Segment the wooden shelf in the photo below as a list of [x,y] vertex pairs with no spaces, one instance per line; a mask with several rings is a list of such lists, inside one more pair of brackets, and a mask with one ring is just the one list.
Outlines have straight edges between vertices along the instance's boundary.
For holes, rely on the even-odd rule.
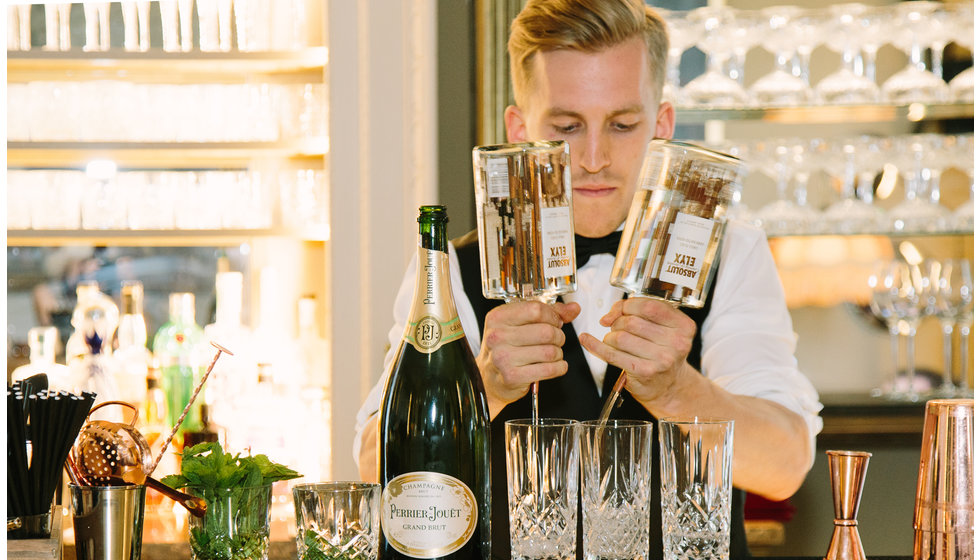
[[326,47],[309,47],[298,51],[278,52],[211,52],[171,53],[158,50],[139,52],[116,50],[101,52],[86,52],[79,50],[56,52],[39,50],[25,51],[7,51],[7,83],[20,83],[45,80],[56,81],[120,80],[133,82],[179,84],[216,83],[323,83],[328,56]]
[[867,105],[743,108],[700,108],[678,107],[677,112],[677,122],[683,124],[696,124],[714,120],[730,121],[741,120],[808,124],[831,123],[884,122],[899,120],[914,122],[928,120],[967,118],[973,118],[973,103],[932,104],[914,103],[907,105]]
[[7,142],[7,168],[82,168],[93,159],[111,159],[121,168],[155,168],[178,169],[226,168],[237,169],[246,168],[253,159],[272,158],[289,160],[295,167],[321,167],[330,145],[325,137],[291,141],[271,142],[195,142],[178,143],[138,142]]

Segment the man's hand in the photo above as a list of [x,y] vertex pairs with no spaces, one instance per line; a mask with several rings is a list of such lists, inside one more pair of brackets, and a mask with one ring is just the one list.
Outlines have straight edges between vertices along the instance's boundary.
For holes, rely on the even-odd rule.
[[658,402],[664,405],[682,388],[687,375],[698,374],[686,361],[697,331],[695,322],[686,315],[666,302],[650,298],[636,297],[617,301],[599,323],[612,329],[601,342],[589,334],[580,334],[580,341],[585,349],[627,373],[626,389],[640,402],[652,404]]
[[504,304],[493,309],[486,316],[482,344],[477,360],[487,394],[491,420],[507,405],[523,397],[533,382],[558,377],[567,372],[568,364],[563,358],[562,347],[566,339],[561,329],[563,324],[571,321],[582,311],[578,304],[557,303],[552,305],[531,301],[523,301]]

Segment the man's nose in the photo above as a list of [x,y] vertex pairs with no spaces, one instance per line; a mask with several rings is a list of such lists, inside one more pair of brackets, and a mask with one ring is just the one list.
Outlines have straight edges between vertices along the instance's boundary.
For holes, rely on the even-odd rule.
[[609,143],[606,135],[600,132],[590,132],[584,140],[584,144],[580,147],[579,154],[579,164],[583,169],[589,173],[597,173],[606,167],[610,165],[609,150]]

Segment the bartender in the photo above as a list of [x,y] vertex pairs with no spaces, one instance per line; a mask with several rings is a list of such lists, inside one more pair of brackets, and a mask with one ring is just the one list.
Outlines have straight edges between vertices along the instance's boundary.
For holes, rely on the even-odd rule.
[[[822,426],[817,392],[796,365],[794,330],[764,233],[746,224],[730,222],[723,239],[720,265],[704,309],[676,309],[666,302],[645,298],[628,298],[608,280],[649,140],[672,137],[675,119],[673,105],[662,100],[668,42],[665,21],[640,0],[529,0],[512,24],[508,46],[515,102],[504,113],[508,141],[565,140],[570,146],[577,262],[577,291],[552,305],[530,301],[504,303],[482,297],[477,234],[472,231],[450,247],[452,285],[460,319],[478,362],[489,402],[492,422],[492,551],[494,558],[510,558],[506,485],[504,421],[531,416],[529,386],[540,381],[540,416],[595,420],[620,371],[628,371],[623,404],[611,417],[650,420],[673,416],[710,416],[734,419],[732,559],[749,557],[743,523],[744,490],[778,501],[790,497],[800,486],[813,462],[816,436]],[[379,380],[358,414],[354,453],[364,480],[377,480],[378,411],[385,378]],[[390,347],[385,360],[386,371],[394,357],[409,313],[417,263],[410,264],[395,304],[395,323],[389,333]],[[662,558],[659,482],[653,481],[650,558]]]

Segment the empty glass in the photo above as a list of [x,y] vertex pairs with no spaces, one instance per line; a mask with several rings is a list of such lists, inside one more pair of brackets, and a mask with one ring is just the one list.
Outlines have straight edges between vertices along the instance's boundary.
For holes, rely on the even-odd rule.
[[646,421],[628,420],[584,421],[581,442],[582,474],[583,550],[586,560],[615,559],[645,560],[649,557],[653,424]]
[[682,91],[682,97],[688,104],[722,107],[741,106],[746,104],[748,97],[744,89],[724,71],[724,65],[730,54],[729,32],[735,25],[735,9],[725,6],[703,7],[691,11],[688,16],[698,32],[699,38],[696,45],[707,57],[705,72],[685,85]]
[[949,221],[949,211],[939,204],[938,182],[942,169],[942,165],[937,165],[939,153],[935,148],[938,139],[936,135],[916,134],[900,138],[895,142],[894,161],[904,180],[905,196],[902,202],[890,210],[888,216],[894,230],[899,231],[926,232],[936,232],[945,230]]
[[695,25],[693,21],[687,17],[688,11],[676,10],[658,9],[668,27],[670,36],[667,65],[666,78],[663,95],[664,101],[671,101],[678,105],[683,105],[686,101],[681,97],[680,72],[680,64],[683,53],[696,44],[699,38],[700,27]]
[[841,54],[840,69],[824,78],[815,88],[817,97],[821,102],[829,104],[858,104],[874,102],[878,95],[878,86],[864,72],[865,67],[863,51],[865,44],[866,25],[872,20],[864,16],[871,8],[861,3],[845,3],[830,6],[831,19],[827,28],[827,45]]
[[869,233],[879,230],[882,211],[873,205],[870,200],[857,198],[859,159],[863,153],[860,148],[862,143],[862,139],[844,139],[832,145],[829,156],[826,160],[826,169],[839,184],[840,199],[824,210],[822,218],[828,231],[837,234]]
[[941,8],[942,2],[930,0],[916,0],[894,4],[889,30],[892,44],[908,53],[908,65],[902,70],[888,78],[882,86],[882,93],[889,102],[900,104],[906,104],[914,102],[931,102],[944,101],[947,96],[947,86],[945,82],[926,69],[925,50],[933,41],[935,34],[943,31],[937,26],[934,14]]
[[297,484],[292,488],[297,532],[296,539],[298,556],[302,559],[345,558],[361,560],[375,560],[378,555],[381,520],[380,496],[381,488],[379,484],[359,482],[326,482],[318,483]]
[[535,559],[568,560],[575,558],[578,517],[579,472],[581,426],[577,421],[558,419],[526,419],[505,421],[507,489],[511,540],[511,557],[515,559]]
[[896,381],[899,364],[899,337],[901,332],[900,325],[901,318],[897,312],[896,303],[900,287],[901,265],[897,260],[877,263],[867,282],[871,290],[870,307],[873,314],[885,323],[889,334],[891,361],[888,365],[884,379],[878,387],[872,390],[872,396],[886,396],[892,399],[897,399],[901,397]]
[[761,10],[767,25],[759,27],[764,36],[763,45],[774,54],[775,62],[775,69],[752,84],[749,92],[754,100],[761,105],[798,105],[806,103],[810,94],[810,87],[803,78],[797,57],[798,37],[793,31],[791,23],[795,17],[803,13],[803,9],[793,6],[776,6]]
[[[953,40],[970,51],[972,56],[974,52],[974,6],[972,2],[963,2],[953,5],[951,14],[953,20],[951,26],[955,34]],[[962,71],[949,82],[950,100],[960,102],[972,102],[974,98],[974,66],[971,66]]]
[[[941,396],[955,396],[958,392],[958,388],[953,381],[953,336],[958,316],[962,316],[965,310],[972,307],[973,287],[971,263],[965,259],[948,259],[941,262],[929,261],[926,270],[932,278],[930,284],[934,301],[935,314],[940,320],[943,338],[943,381],[936,393]],[[961,378],[967,377],[967,370],[961,371]],[[963,347],[960,352],[967,353],[967,348]]]
[[663,547],[663,558],[673,560],[725,560],[729,558],[731,518],[733,431],[734,422],[730,420],[694,417],[689,419],[677,418],[660,419],[659,426]]

